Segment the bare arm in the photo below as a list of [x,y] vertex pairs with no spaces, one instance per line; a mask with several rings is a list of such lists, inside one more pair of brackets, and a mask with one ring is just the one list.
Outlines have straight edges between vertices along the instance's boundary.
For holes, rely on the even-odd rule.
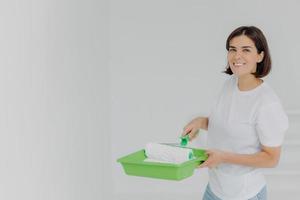
[[228,163],[242,165],[254,167],[264,168],[268,168],[275,167],[278,163],[280,157],[281,147],[270,147],[262,146],[262,148],[260,152],[253,154],[238,154],[230,152],[226,152],[217,150],[207,150],[206,152],[208,153],[209,157],[200,167],[210,167],[208,168],[214,167],[221,163]]

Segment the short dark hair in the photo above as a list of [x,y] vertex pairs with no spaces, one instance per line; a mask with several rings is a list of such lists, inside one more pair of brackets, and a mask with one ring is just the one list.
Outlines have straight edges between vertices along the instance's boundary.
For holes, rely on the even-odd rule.
[[[270,73],[271,69],[271,59],[267,41],[262,31],[258,28],[254,26],[241,26],[234,30],[228,37],[226,42],[226,46],[227,52],[229,49],[229,44],[231,40],[235,37],[239,36],[244,35],[251,39],[254,43],[257,49],[258,54],[259,54],[263,51],[264,52],[264,56],[262,61],[261,62],[257,64],[257,68],[256,72],[252,73],[256,78],[260,78],[264,77]],[[231,75],[233,74],[232,70],[230,68],[228,62],[226,68],[224,72]]]

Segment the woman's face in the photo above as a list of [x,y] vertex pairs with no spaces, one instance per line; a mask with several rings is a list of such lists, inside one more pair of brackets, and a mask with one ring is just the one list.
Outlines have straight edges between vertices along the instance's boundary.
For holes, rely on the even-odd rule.
[[229,65],[231,70],[236,76],[241,77],[247,76],[250,75],[256,71],[257,63],[261,62],[263,58],[264,54],[262,51],[259,55],[257,52],[257,49],[254,43],[251,39],[244,35],[243,35],[232,38],[229,44],[229,48],[227,57]]

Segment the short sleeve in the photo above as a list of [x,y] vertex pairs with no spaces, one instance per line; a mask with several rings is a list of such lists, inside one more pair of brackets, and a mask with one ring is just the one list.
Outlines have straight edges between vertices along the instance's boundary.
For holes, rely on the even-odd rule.
[[285,133],[285,132],[288,128],[289,124],[288,122],[288,118],[281,104],[278,102],[271,104],[261,108],[258,114],[256,124],[256,131],[257,129],[259,139],[262,145],[272,147],[274,147],[282,145]]

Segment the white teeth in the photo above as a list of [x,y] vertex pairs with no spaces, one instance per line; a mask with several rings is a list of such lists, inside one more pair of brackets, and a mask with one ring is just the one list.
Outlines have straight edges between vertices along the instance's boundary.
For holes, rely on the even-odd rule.
[[241,66],[245,64],[242,63],[234,63],[235,66]]

